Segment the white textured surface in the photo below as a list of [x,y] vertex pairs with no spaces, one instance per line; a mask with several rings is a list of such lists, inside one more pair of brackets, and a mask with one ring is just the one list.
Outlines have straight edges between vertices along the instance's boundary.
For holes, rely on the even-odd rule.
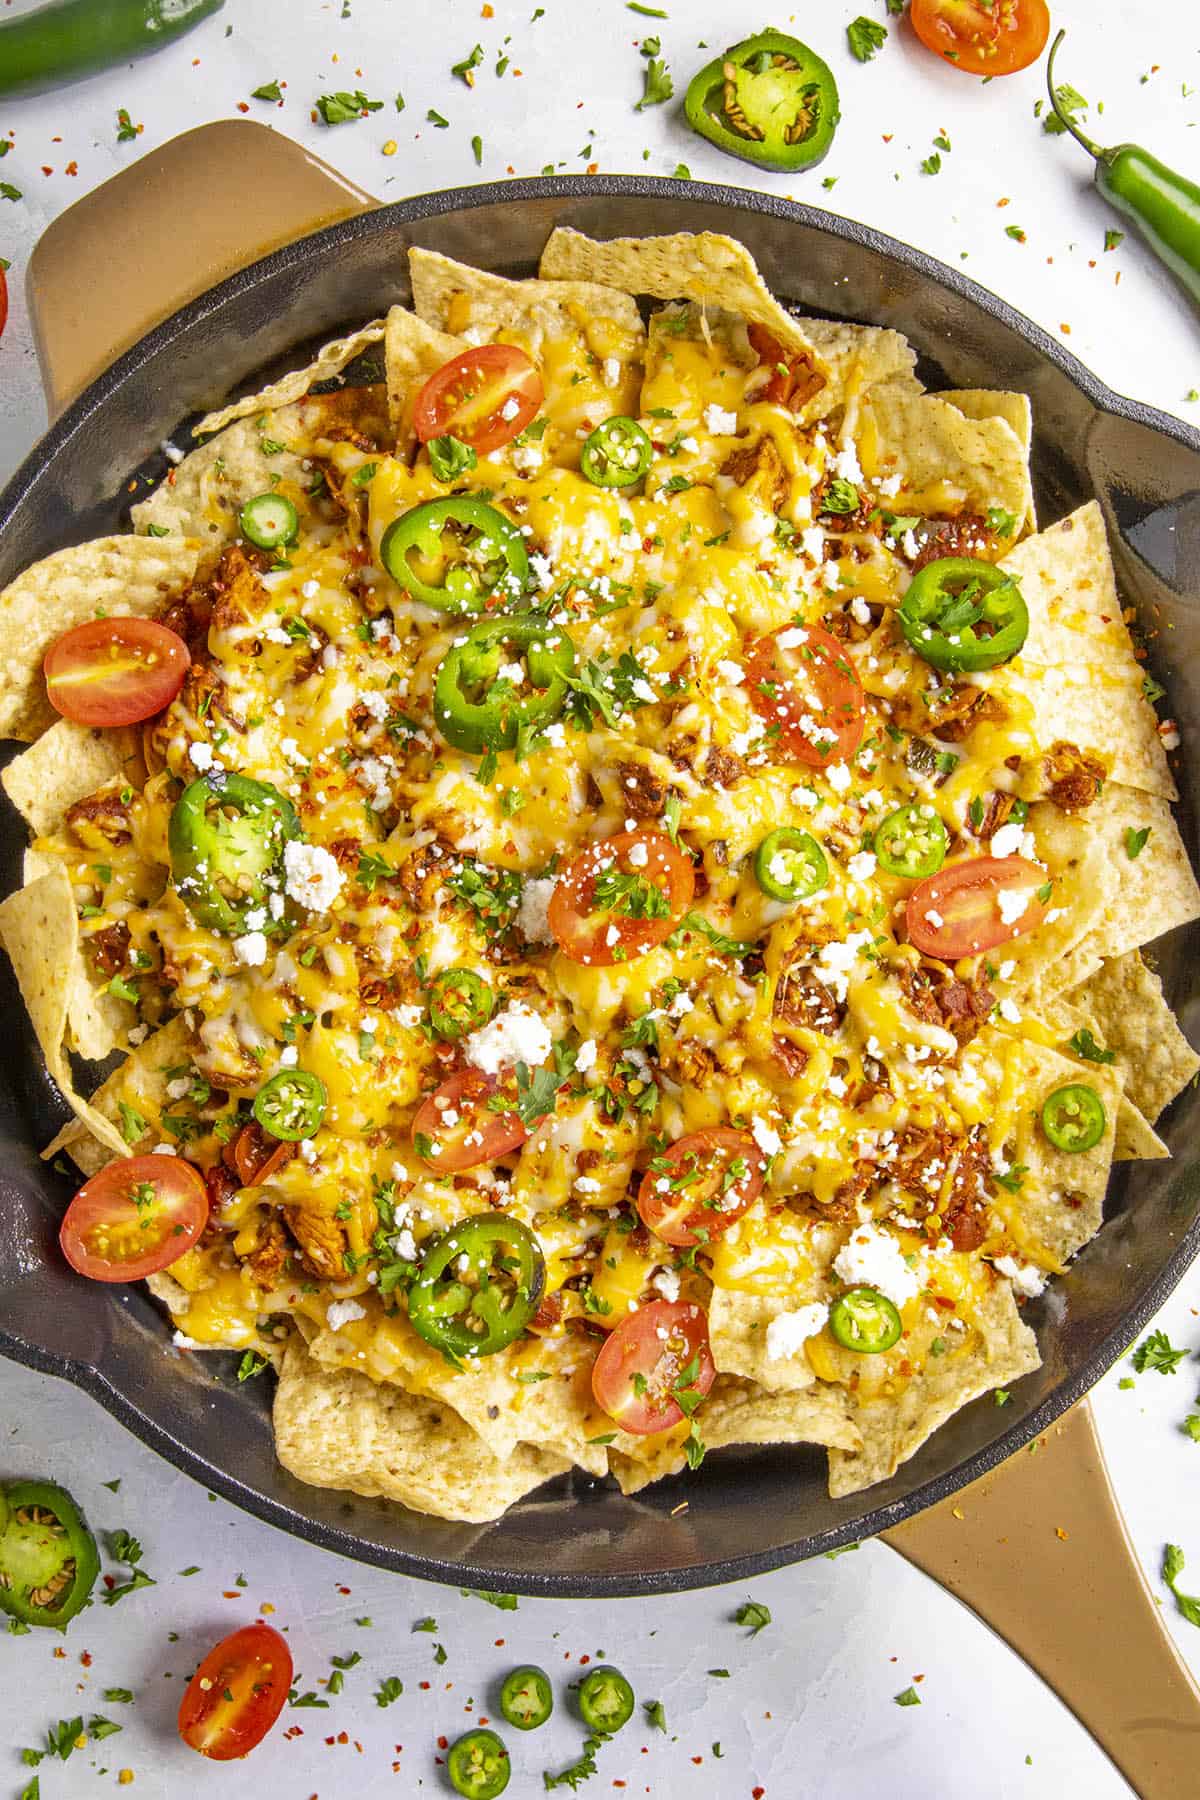
[[[134,1796],[377,1795],[445,1790],[434,1739],[465,1727],[464,1702],[518,1660],[538,1660],[556,1675],[602,1648],[629,1673],[641,1698],[664,1701],[669,1736],[629,1726],[585,1790],[742,1800],[760,1783],[770,1800],[921,1800],[968,1793],[976,1800],[1114,1800],[1130,1791],[1039,1681],[956,1604],[880,1546],[777,1574],[752,1585],[775,1619],[755,1641],[728,1621],[743,1594],[729,1589],[652,1602],[522,1603],[516,1614],[343,1562],[247,1519],[170,1470],[79,1394],[6,1365],[0,1371],[0,1474],[53,1473],[85,1501],[95,1526],[138,1531],[158,1584],[73,1626],[60,1659],[47,1635],[0,1641],[0,1790],[18,1794],[28,1777],[15,1752],[57,1718],[96,1709],[125,1722],[123,1735],[39,1771],[44,1800],[112,1790],[118,1768],[135,1769]],[[13,315],[0,348],[0,479],[9,473],[45,424],[21,287],[27,251],[50,218],[141,151],[196,123],[231,114],[253,87],[278,76],[289,83],[284,108],[250,102],[252,114],[299,138],[382,198],[539,169],[546,163],[670,174],[682,158],[695,176],[751,185],[755,171],[721,157],[687,133],[674,106],[633,113],[641,85],[640,31],[658,32],[677,86],[735,30],[759,23],[725,0],[667,0],[668,21],[642,20],[614,0],[550,0],[535,24],[529,0],[495,0],[495,19],[482,20],[477,0],[448,0],[419,11],[400,0],[350,0],[350,18],[319,0],[244,0],[156,59],[53,95],[0,104],[0,133],[14,141],[0,176],[25,190],[21,203],[0,202],[0,255],[10,258]],[[925,58],[895,21],[880,57],[861,67],[846,54],[843,27],[858,8],[811,5],[775,15],[829,58],[840,82],[844,123],[822,170],[799,181],[767,175],[761,185],[864,219],[959,265],[1043,324],[1113,386],[1196,420],[1184,394],[1200,384],[1200,343],[1194,314],[1134,239],[1103,253],[1110,213],[1089,188],[1087,160],[1064,139],[1045,139],[1032,115],[1038,72],[983,86]],[[1060,73],[1106,110],[1087,124],[1101,140],[1139,139],[1184,168],[1200,162],[1200,21],[1178,0],[1073,0],[1054,11],[1071,29]],[[327,1711],[289,1712],[302,1737],[274,1737],[246,1766],[208,1767],[176,1745],[172,1723],[182,1676],[214,1637],[253,1617],[264,1601],[288,1632],[306,1689],[352,1649],[364,1655]],[[1200,1581],[1200,1450],[1176,1429],[1197,1394],[1194,1361],[1172,1377],[1142,1376],[1131,1393],[1107,1377],[1094,1401],[1119,1494],[1146,1566],[1154,1573],[1164,1539],[1182,1541]],[[516,1800],[542,1791],[540,1770],[570,1761],[581,1735],[562,1715],[549,1730],[514,1742]],[[367,120],[329,130],[308,120],[311,101],[324,89],[360,87],[387,105]],[[1200,1345],[1190,1277],[1161,1319],[1175,1344]],[[488,53],[472,93],[448,71],[479,40]],[[954,145],[936,178],[917,172],[940,128]],[[118,106],[146,127],[136,145],[114,141]],[[370,1696],[394,1672],[406,1693],[384,1713]],[[1200,1633],[1169,1614],[1185,1651],[1200,1668]],[[919,1673],[922,1707],[901,1710],[891,1700]],[[102,1688],[136,1689],[134,1707],[103,1703]],[[498,81],[492,68],[506,33],[511,71]],[[437,1635],[411,1634],[412,1623],[432,1613]],[[444,131],[424,121],[431,106],[452,122]],[[469,149],[474,132],[485,139],[481,169]]]

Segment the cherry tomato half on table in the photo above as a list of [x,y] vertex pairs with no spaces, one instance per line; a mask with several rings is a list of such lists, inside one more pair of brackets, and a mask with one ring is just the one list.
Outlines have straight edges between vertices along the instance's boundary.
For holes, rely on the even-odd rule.
[[566,957],[581,964],[607,966],[636,958],[668,938],[692,900],[695,877],[690,859],[663,833],[649,830],[621,832],[589,846],[573,859],[559,878],[547,911],[549,928]]
[[745,662],[749,697],[756,711],[771,726],[778,727],[778,750],[783,756],[811,767],[823,768],[846,760],[858,748],[864,732],[864,701],[862,687],[844,646],[822,627],[790,625],[754,643]]
[[208,1194],[204,1178],[196,1168],[179,1156],[151,1154],[115,1160],[86,1182],[71,1201],[60,1228],[60,1244],[67,1261],[79,1274],[103,1282],[132,1282],[159,1271],[177,1261],[200,1237],[208,1220]]
[[213,1760],[228,1760],[243,1757],[260,1743],[274,1725],[285,1703],[293,1680],[293,1661],[285,1639],[271,1627],[260,1622],[233,1632],[210,1651],[190,1680],[178,1710],[178,1730],[185,1744]]
[[1050,18],[1046,0],[912,0],[910,19],[922,44],[960,70],[978,76],[1006,75],[1026,68],[1040,56],[1049,35]]
[[422,443],[449,434],[484,456],[511,441],[530,423],[543,403],[544,390],[540,374],[531,359],[516,346],[495,344],[472,348],[449,360],[429,378],[416,399],[413,427]]
[[638,1211],[644,1225],[669,1244],[686,1247],[721,1234],[746,1212],[762,1190],[765,1161],[752,1136],[726,1127],[709,1127],[683,1136],[653,1160],[642,1179],[637,1201]]
[[644,1305],[617,1324],[602,1348],[592,1369],[592,1389],[597,1405],[624,1430],[643,1436],[669,1429],[686,1416],[675,1395],[682,1392],[686,1397],[707,1395],[715,1377],[705,1309],[696,1303],[660,1300]]
[[909,940],[921,953],[949,962],[984,953],[1038,927],[1045,919],[1048,901],[1037,897],[1046,890],[1046,871],[1019,855],[1005,858],[984,857],[953,863],[919,883],[907,900],[906,923]]
[[43,666],[51,704],[61,715],[86,726],[109,727],[133,724],[154,716],[170,703],[180,691],[191,661],[186,644],[175,632],[155,620],[121,617],[89,620],[63,634],[47,651]]

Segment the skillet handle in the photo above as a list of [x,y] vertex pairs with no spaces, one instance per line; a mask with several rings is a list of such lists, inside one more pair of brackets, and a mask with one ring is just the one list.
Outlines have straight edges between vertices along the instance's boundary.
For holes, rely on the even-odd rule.
[[378,204],[371,196],[284,135],[253,120],[224,120],[200,126],[153,150],[72,206],[51,223],[32,252],[26,286],[46,399],[53,418],[112,361],[160,321],[217,282],[287,242]]
[[965,1490],[882,1535],[884,1541],[972,1609],[1040,1674],[1109,1755],[1142,1800],[1174,1800],[1195,1789],[1200,1752],[1200,1691],[1165,1627],[1134,1550],[1107,1474],[1090,1407],[1085,1399],[1037,1441]]

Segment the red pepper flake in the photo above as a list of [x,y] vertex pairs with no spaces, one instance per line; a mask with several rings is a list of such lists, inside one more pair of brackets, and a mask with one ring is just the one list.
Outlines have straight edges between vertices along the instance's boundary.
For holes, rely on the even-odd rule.
[[613,1779],[612,1786],[617,1789],[624,1789],[627,1784],[624,1779]]
[[504,1637],[494,1640],[495,1647],[504,1647],[506,1642]]
[[290,1740],[303,1735],[303,1728],[297,1725],[285,1729],[284,1738]]
[[481,1727],[486,1726],[491,1722],[486,1715],[480,1715],[478,1722]]
[[227,1590],[223,1591],[222,1596],[229,1599],[234,1599],[239,1598],[239,1590]]
[[54,171],[52,167],[43,165],[42,168],[42,172],[45,176],[49,176],[53,175]]
[[519,68],[514,68],[512,72],[514,77],[520,78],[523,74],[523,70]]
[[250,109],[248,103],[244,101],[237,103],[237,110],[243,113],[248,113]]
[[580,1656],[579,1660],[581,1665],[585,1665],[591,1661],[591,1657],[589,1653],[585,1653]]
[[704,1758],[700,1755],[696,1755],[691,1758],[692,1763],[698,1765],[702,1764]]
[[327,1746],[331,1746],[335,1743],[335,1739],[332,1735],[325,1738],[324,1741]]
[[597,174],[599,167],[598,163],[594,162],[587,165],[586,172],[590,175]]
[[65,174],[72,177],[77,176],[78,172],[77,161],[73,160],[65,166]]
[[93,1660],[92,1654],[85,1650],[80,1655],[80,1663],[84,1668],[88,1668],[92,1666]]
[[337,1741],[339,1745],[345,1745],[349,1743],[349,1737],[347,1731],[343,1730],[337,1734]]
[[437,1744],[439,1748],[445,1750],[448,1746],[448,1738],[444,1736],[439,1736],[437,1740]]
[[1069,323],[1063,322],[1060,325],[1060,331],[1065,335],[1071,335],[1071,327]]
[[427,1680],[423,1680],[418,1684],[422,1690],[427,1691],[431,1688],[431,1683]]
[[1094,269],[1097,265],[1096,259],[1088,259],[1088,268]]
[[66,1659],[66,1652],[64,1648],[60,1647],[55,1647],[53,1651],[53,1656],[57,1659]]
[[894,134],[882,134],[882,140],[885,144],[890,143],[893,139]]
[[913,1677],[913,1682],[918,1684],[924,1681],[926,1675],[922,1674],[918,1674]]
[[764,1787],[760,1786],[756,1786],[752,1791],[751,1800],[761,1800],[766,1791]]
[[352,1592],[351,1588],[343,1585],[339,1585],[337,1591],[344,1596],[350,1596]]
[[1007,207],[1010,203],[1010,199],[1008,196],[997,201],[997,208],[1002,208]]
[[481,17],[485,19],[490,19],[494,17],[494,7],[485,0],[485,4],[481,7]]

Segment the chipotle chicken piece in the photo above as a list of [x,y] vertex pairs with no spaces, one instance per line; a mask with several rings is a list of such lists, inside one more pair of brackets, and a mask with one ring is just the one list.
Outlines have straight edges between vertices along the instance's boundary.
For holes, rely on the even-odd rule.
[[733,451],[723,464],[720,473],[728,477],[746,493],[771,512],[779,512],[789,497],[790,479],[773,438],[765,435],[754,444],[741,447]]
[[835,1035],[846,1015],[846,1010],[809,966],[797,963],[784,971],[779,980],[772,1014],[793,1024],[799,1024],[829,1036]]
[[615,764],[620,786],[621,802],[628,816],[638,819],[658,818],[664,813],[669,788],[665,780],[648,768],[631,761],[623,761]]
[[253,1274],[258,1285],[268,1289],[276,1285],[291,1257],[292,1248],[283,1225],[277,1216],[273,1215],[267,1220],[255,1250],[243,1259]]
[[318,1276],[329,1279],[343,1279],[348,1271],[344,1256],[348,1243],[343,1222],[331,1215],[293,1205],[284,1208],[284,1216],[291,1231],[301,1248],[306,1265]]
[[90,849],[101,849],[130,841],[132,833],[129,815],[129,805],[121,799],[121,789],[113,787],[83,798],[67,809],[65,820],[81,844]]
[[1045,758],[1044,768],[1048,786],[1048,798],[1063,811],[1073,813],[1089,807],[1100,795],[1108,770],[1099,759],[1086,754],[1070,742],[1059,740],[1054,743]]

